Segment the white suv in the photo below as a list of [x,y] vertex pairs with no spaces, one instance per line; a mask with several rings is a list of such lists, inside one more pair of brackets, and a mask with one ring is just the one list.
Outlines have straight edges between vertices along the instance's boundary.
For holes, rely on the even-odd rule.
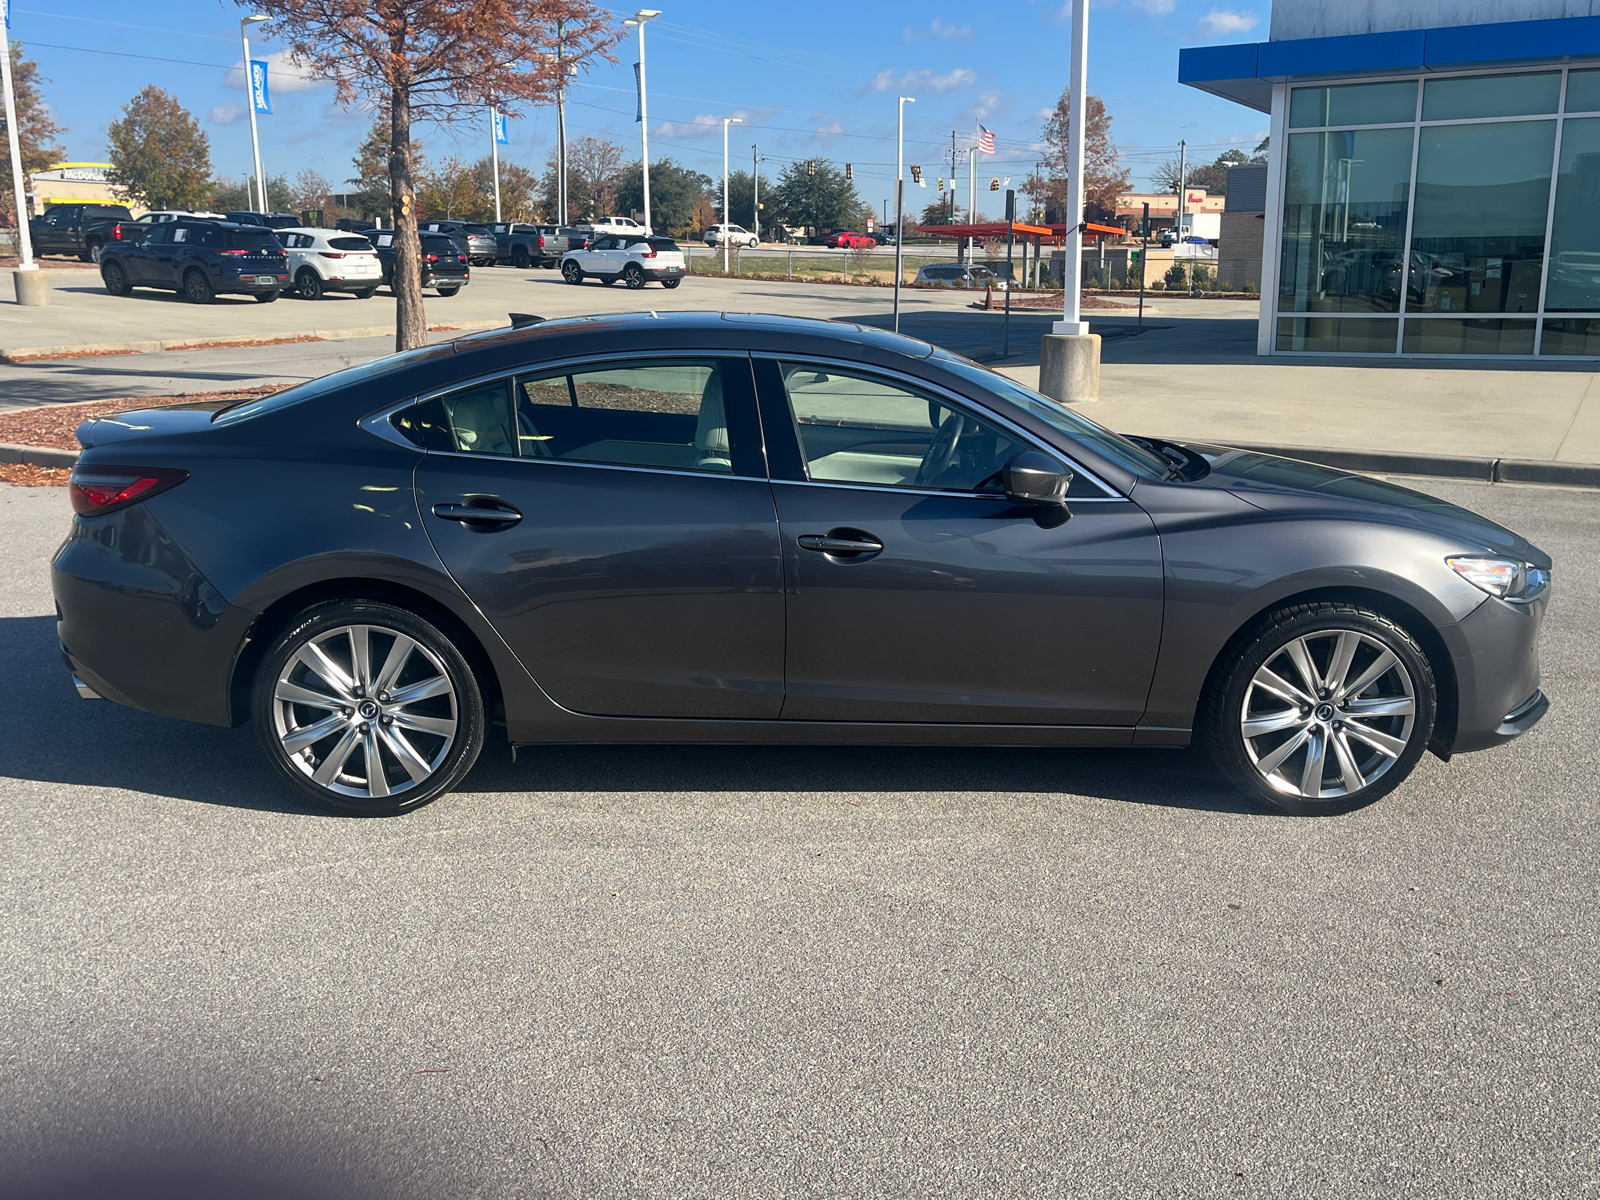
[[587,248],[568,252],[562,257],[561,272],[567,283],[578,284],[591,275],[608,286],[621,279],[631,289],[642,288],[653,278],[669,289],[677,288],[686,272],[684,255],[672,238],[603,234],[596,238]]
[[759,237],[737,225],[727,224],[716,224],[706,229],[703,239],[707,246],[721,246],[725,237],[727,245],[733,247],[756,248],[759,244]]
[[294,291],[303,299],[316,300],[331,291],[351,292],[359,299],[371,298],[382,281],[382,266],[371,241],[362,235],[334,230],[301,227],[274,230],[286,253],[288,269]]

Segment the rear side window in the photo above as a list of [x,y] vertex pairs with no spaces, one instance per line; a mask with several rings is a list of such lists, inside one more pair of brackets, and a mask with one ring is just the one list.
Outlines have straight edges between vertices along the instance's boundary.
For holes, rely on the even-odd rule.
[[194,229],[190,239],[192,243],[203,246],[212,247],[221,247],[224,241],[222,231],[213,226],[199,226]]
[[429,449],[436,451],[514,456],[517,452],[510,402],[510,379],[500,379],[489,383],[475,385],[432,399],[417,407],[417,414]]
[[276,238],[271,232],[257,232],[249,230],[234,230],[227,233],[228,248],[253,253],[274,253],[282,249]]
[[[331,249],[340,250],[371,250],[372,244],[364,238],[358,237],[339,237],[329,239],[328,244]],[[305,245],[310,246],[312,241],[309,235],[302,235]]]

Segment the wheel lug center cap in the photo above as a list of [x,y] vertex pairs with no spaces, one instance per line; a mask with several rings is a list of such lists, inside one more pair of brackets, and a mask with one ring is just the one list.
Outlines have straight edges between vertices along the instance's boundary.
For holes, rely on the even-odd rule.
[[1325,703],[1318,706],[1315,711],[1315,715],[1318,720],[1325,722],[1331,720],[1334,714],[1334,708],[1330,705]]
[[379,706],[373,701],[369,699],[361,702],[358,708],[358,712],[363,719],[370,720],[376,717],[379,712]]

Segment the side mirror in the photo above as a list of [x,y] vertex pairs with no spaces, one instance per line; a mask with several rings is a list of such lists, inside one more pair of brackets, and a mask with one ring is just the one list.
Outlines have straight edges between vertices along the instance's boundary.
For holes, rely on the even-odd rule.
[[1072,515],[1067,503],[1067,493],[1073,478],[1072,472],[1061,463],[1048,455],[1037,451],[1024,451],[1008,462],[1001,473],[1006,496],[1015,503],[1037,507],[1035,521],[1043,528],[1054,528],[1070,519]]

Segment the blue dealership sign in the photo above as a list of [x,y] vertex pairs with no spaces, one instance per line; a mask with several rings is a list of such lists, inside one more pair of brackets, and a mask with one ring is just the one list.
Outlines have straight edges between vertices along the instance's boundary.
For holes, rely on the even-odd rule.
[[263,60],[250,60],[250,87],[252,107],[257,114],[272,114],[268,84],[268,63]]
[[509,144],[506,114],[494,108],[491,112],[493,139],[496,144],[505,145]]

